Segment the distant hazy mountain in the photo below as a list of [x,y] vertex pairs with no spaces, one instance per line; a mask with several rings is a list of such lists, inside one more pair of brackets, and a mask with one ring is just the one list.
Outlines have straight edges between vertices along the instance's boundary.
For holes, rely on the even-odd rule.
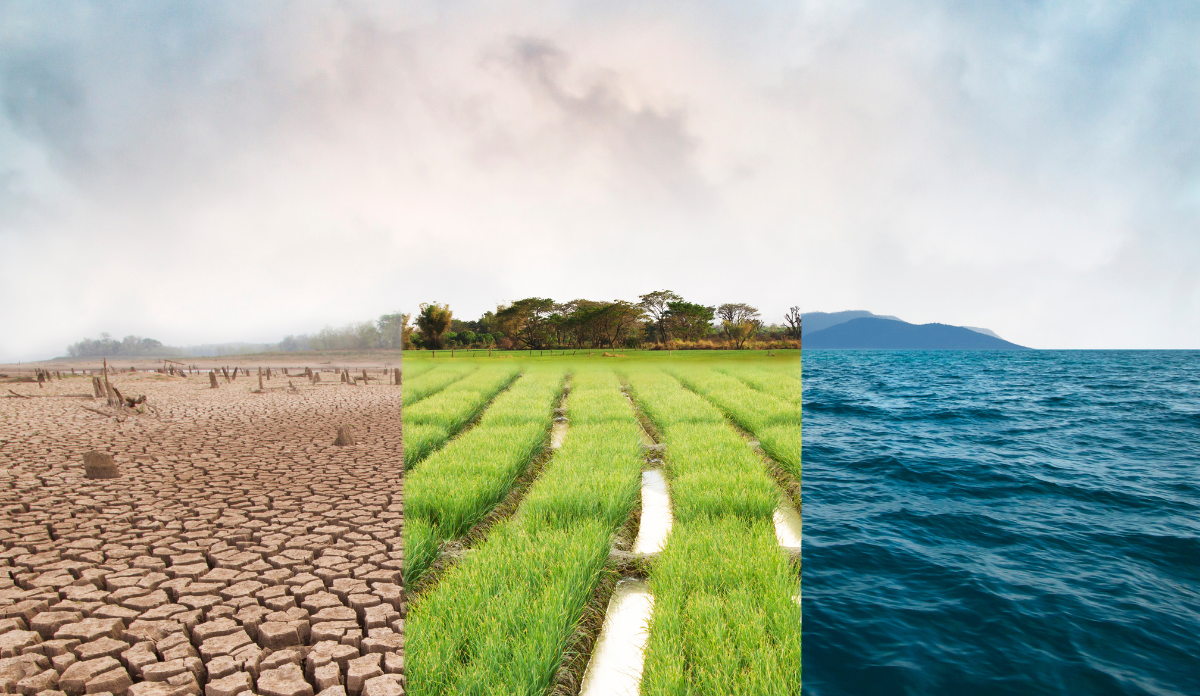
[[803,327],[803,334],[806,338],[810,333],[814,333],[851,320],[861,318],[880,318],[901,321],[898,317],[887,315],[877,315],[865,310],[853,310],[837,312],[814,312],[802,313]]
[[997,338],[1002,338],[992,330],[986,328],[965,326],[961,328],[965,328],[980,333]]
[[872,349],[895,350],[1026,350],[1026,348],[976,330],[936,323],[917,325],[897,320],[874,317],[852,319],[812,333],[805,331],[803,337],[803,348],[808,349]]

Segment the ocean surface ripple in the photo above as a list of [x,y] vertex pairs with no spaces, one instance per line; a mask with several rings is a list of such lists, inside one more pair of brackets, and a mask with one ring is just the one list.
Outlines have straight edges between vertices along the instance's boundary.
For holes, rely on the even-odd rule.
[[1200,694],[1200,351],[885,352],[879,351],[804,351],[804,692],[813,696],[912,694],[1001,695]]

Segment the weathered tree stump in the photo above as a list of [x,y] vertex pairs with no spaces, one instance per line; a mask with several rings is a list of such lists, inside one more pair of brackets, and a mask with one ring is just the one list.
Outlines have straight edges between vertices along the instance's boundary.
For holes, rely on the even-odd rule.
[[401,368],[394,368],[394,379],[397,386],[401,385]]
[[333,445],[340,446],[346,446],[355,445],[356,441],[351,426],[347,425],[341,425],[337,431],[337,436]]
[[215,389],[219,387],[219,386],[215,370],[209,372],[210,380],[210,388]]
[[111,479],[120,477],[120,471],[111,454],[97,451],[92,451],[84,454],[83,463],[86,479]]
[[103,384],[101,380],[98,376],[93,375],[92,379],[92,383],[94,392],[94,397],[99,398],[104,396],[104,389]]

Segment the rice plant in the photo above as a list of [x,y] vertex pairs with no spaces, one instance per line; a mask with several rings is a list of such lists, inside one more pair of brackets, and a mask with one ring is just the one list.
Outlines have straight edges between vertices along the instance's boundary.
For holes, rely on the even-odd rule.
[[717,370],[740,380],[752,388],[759,391],[799,405],[802,401],[802,381],[785,370],[743,365],[739,364],[734,366],[718,366]]
[[[521,403],[541,417],[516,425],[498,425],[481,418],[479,425],[428,457],[408,476],[405,486],[406,508],[406,529],[411,520],[431,525],[433,539],[440,542],[459,538],[484,517],[505,496],[536,454],[543,449],[552,418],[552,409],[562,385],[563,371],[556,368],[534,368],[495,400],[491,408],[506,408],[509,402]],[[406,534],[405,579],[413,583],[428,567],[428,559],[412,555]],[[540,402],[527,400],[530,394],[538,395]]]
[[766,696],[801,693],[801,609],[798,602],[799,584],[784,553],[778,547],[770,520],[748,521],[740,518],[725,517],[682,524],[674,531],[649,580],[655,600],[645,660],[641,693],[647,696],[663,696],[684,694]]
[[442,366],[410,379],[405,379],[402,386],[403,392],[402,398],[405,410],[478,369],[477,365],[465,363]]
[[[411,447],[405,446],[405,467],[411,468],[475,418],[500,391],[512,383],[519,373],[518,367],[511,365],[485,367],[453,383],[414,406],[406,407],[402,417],[406,435],[410,427],[419,432],[420,441]],[[436,433],[441,433],[441,439],[436,438]]]
[[[637,500],[640,477],[639,426],[634,418],[618,418],[571,428],[562,448],[552,458],[514,516],[493,529],[487,540],[446,574],[435,589],[415,602],[408,617],[408,693],[420,696],[460,694],[545,694],[557,673],[570,638],[603,572],[614,532],[626,521]],[[577,373],[569,401],[572,418],[590,403],[615,416],[617,406],[632,412],[613,374]]]
[[[669,375],[634,369],[628,375],[637,401],[657,427],[667,445],[665,459],[677,524],[649,579],[655,600],[641,688],[642,694],[726,694],[767,695],[800,693],[801,657],[800,609],[795,600],[800,584],[775,537],[772,517],[780,493],[749,444],[712,405]],[[733,393],[737,398],[716,401],[741,405],[742,383],[697,366],[680,378],[707,395]],[[786,408],[753,415],[768,422]],[[670,410],[688,406],[707,418]]]

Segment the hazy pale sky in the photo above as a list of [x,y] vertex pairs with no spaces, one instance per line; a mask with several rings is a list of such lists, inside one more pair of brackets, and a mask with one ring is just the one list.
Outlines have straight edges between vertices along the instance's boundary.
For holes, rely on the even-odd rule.
[[68,342],[105,332],[151,336],[170,344],[268,340],[443,300],[466,319],[520,297],[625,299],[666,287],[702,303],[749,301],[776,323],[790,304],[811,311],[866,309],[907,319],[988,327],[1010,340],[1036,347],[1200,347],[1200,5],[1188,2],[732,2],[20,2],[0,1],[0,361],[62,355]]

